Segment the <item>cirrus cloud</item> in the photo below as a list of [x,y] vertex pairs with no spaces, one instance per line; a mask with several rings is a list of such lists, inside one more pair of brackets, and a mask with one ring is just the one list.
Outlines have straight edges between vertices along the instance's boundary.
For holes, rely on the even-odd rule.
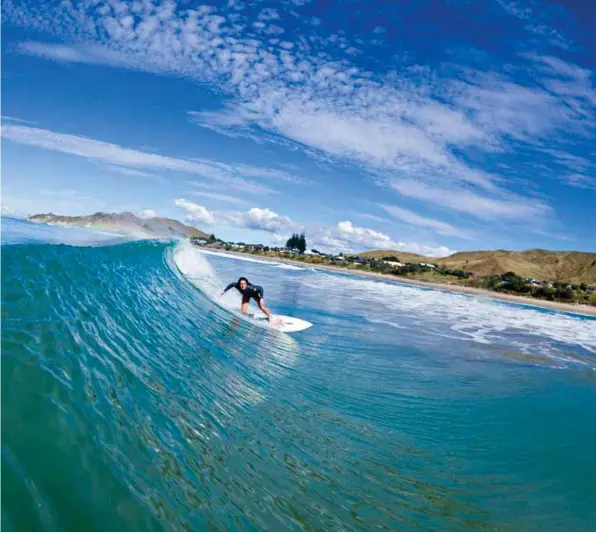
[[430,229],[441,235],[454,236],[461,238],[470,238],[470,233],[463,231],[452,225],[442,221],[433,219],[427,217],[423,217],[411,211],[396,206],[384,205],[381,207],[388,213],[394,217],[414,226]]
[[[225,184],[227,188],[236,189],[251,194],[275,194],[275,190],[255,179],[269,180],[305,184],[307,181],[278,169],[239,164],[229,164],[207,159],[172,157],[128,148],[115,144],[86,137],[56,132],[49,130],[14,124],[5,124],[2,128],[2,138],[18,143],[85,158],[95,162],[105,163],[108,169],[125,175],[137,177],[153,177],[153,175],[140,169],[182,172],[199,175],[205,178]],[[253,179],[246,179],[245,175]]]

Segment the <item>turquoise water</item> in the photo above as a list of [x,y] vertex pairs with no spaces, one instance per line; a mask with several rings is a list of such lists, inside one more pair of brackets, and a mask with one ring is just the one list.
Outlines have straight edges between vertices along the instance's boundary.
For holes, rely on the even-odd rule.
[[[3,530],[322,530],[588,530],[596,528],[596,321],[590,318],[274,263],[203,254],[186,244],[144,241],[117,244],[113,237],[3,219],[2,274],[2,524]],[[274,312],[296,316],[315,323],[313,328],[290,336],[261,327],[222,308],[211,299],[222,286],[241,275],[265,287],[266,302]],[[236,311],[240,297],[229,293],[224,303]]]

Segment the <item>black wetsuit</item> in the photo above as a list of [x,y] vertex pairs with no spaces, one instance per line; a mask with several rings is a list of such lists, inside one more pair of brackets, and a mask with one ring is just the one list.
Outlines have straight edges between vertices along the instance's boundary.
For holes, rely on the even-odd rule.
[[249,284],[247,285],[246,289],[242,290],[237,282],[233,282],[226,287],[223,292],[226,292],[232,288],[236,288],[243,296],[243,302],[249,302],[251,297],[258,303],[264,296],[264,292],[263,287],[255,285]]

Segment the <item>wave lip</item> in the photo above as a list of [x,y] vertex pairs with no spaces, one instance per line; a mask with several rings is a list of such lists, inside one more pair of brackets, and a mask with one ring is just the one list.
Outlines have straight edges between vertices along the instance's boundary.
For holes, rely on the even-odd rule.
[[[252,319],[240,311],[237,299],[229,292],[221,296],[222,289],[225,285],[219,278],[212,266],[206,258],[203,251],[186,241],[182,241],[176,247],[173,252],[173,261],[176,267],[183,276],[188,281],[212,301],[218,305],[224,308],[229,312],[261,328],[270,329],[267,323],[261,320]],[[221,255],[212,253],[206,255]],[[265,263],[261,261],[255,261],[253,262]],[[228,256],[235,258],[235,256]]]

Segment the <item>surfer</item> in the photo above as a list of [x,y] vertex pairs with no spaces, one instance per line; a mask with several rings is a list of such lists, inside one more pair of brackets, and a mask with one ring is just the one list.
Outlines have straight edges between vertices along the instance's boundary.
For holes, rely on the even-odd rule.
[[222,297],[226,292],[232,288],[236,288],[242,295],[242,300],[241,309],[242,313],[246,313],[250,302],[250,299],[253,298],[261,310],[267,317],[270,322],[271,320],[271,314],[264,304],[264,292],[262,287],[257,285],[252,285],[245,277],[241,277],[237,282],[233,282],[228,285],[221,294]]

